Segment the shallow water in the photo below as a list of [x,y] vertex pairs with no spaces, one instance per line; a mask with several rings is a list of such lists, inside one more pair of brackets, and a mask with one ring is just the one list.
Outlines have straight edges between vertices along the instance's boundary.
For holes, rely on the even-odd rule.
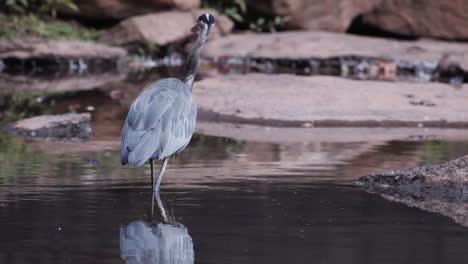
[[124,258],[130,263],[250,263],[465,263],[468,258],[466,248],[468,229],[455,223],[447,217],[387,201],[379,196],[366,193],[353,184],[357,178],[368,173],[451,159],[468,152],[468,142],[430,141],[390,141],[363,147],[362,143],[272,143],[248,141],[237,141],[223,138],[197,135],[187,150],[170,161],[162,187],[162,203],[173,225],[163,225],[158,206],[152,216],[152,195],[149,185],[149,167],[120,167],[118,147],[101,150],[59,151],[64,145],[34,141],[0,134],[0,263],[125,263]]

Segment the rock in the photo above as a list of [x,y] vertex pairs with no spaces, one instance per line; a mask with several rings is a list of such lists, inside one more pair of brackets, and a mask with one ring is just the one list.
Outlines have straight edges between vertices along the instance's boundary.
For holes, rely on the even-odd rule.
[[358,56],[389,59],[390,60],[418,62],[439,62],[459,64],[464,70],[468,71],[468,50],[466,44],[430,40],[408,41],[401,41],[328,32],[284,32],[269,34],[245,34],[231,35],[208,42],[202,53],[205,56],[216,58],[228,56],[305,59],[310,58],[326,58],[344,56]]
[[5,91],[10,90],[13,92],[29,92],[33,91],[54,92],[59,91],[63,92],[78,91],[91,90],[97,88],[111,87],[117,83],[124,80],[126,76],[124,74],[110,73],[92,74],[78,75],[78,74],[67,76],[63,78],[48,79],[46,78],[36,78],[26,75],[12,75],[0,73],[0,81],[1,79],[0,88]]
[[186,39],[193,35],[191,29],[195,23],[199,15],[203,13],[211,13],[216,16],[216,27],[211,35],[216,36],[227,34],[233,30],[233,22],[227,17],[218,15],[216,11],[207,9],[202,9],[189,12],[175,11],[164,12],[132,17],[123,21],[109,30],[101,32],[99,36],[100,41],[114,45],[127,45],[137,43],[147,43],[156,44],[160,46],[164,46],[172,43],[181,41]]
[[60,14],[95,20],[101,20],[124,19],[132,16],[148,14],[164,10],[174,9],[181,10],[188,10],[198,8],[200,5],[200,0],[79,0],[74,2],[79,8],[79,12],[63,7],[58,10]]
[[345,32],[349,27],[354,18],[360,14],[370,11],[380,1],[376,0],[356,0],[352,1],[340,0],[310,1],[298,0],[262,0],[258,1],[248,1],[248,5],[264,13],[275,16],[286,16],[290,18],[289,25],[293,28],[300,29]]
[[[448,85],[437,83],[399,83],[368,81],[359,81],[333,77],[317,76],[299,76],[284,74],[276,75],[254,74],[215,77],[205,79],[196,83],[193,93],[199,108],[199,115],[206,119],[270,125],[275,126],[300,126],[304,127],[329,126],[399,126],[422,127],[466,127],[468,123],[468,116],[466,112],[466,102],[468,98],[468,86],[464,85],[462,89],[451,89]],[[418,97],[433,102],[436,106],[412,105],[406,94],[418,94]]]
[[70,40],[49,40],[33,38],[25,38],[27,39],[4,40],[0,40],[0,59],[11,58],[25,59],[47,57],[81,58],[85,59],[92,58],[111,59],[115,60],[127,55],[126,50],[118,47],[110,47],[89,42]]
[[76,113],[67,113],[69,114],[57,115],[43,115],[21,120],[7,126],[6,130],[13,134],[22,135],[33,138],[46,138],[54,140],[61,139],[88,139],[90,135],[91,131],[90,125],[91,115],[88,113],[74,114]]
[[436,212],[451,217],[458,223],[468,226],[468,155],[455,160],[449,161],[439,165],[428,165],[401,170],[397,170],[373,174],[366,176],[360,178],[357,183],[363,186],[367,191],[380,194],[385,198],[392,201],[401,202],[413,207],[417,207],[427,211]]
[[427,1],[399,0],[388,0],[384,1],[380,1],[376,8],[362,15],[363,23],[369,24],[379,29],[403,35],[415,37],[430,37],[459,40],[468,39],[468,4],[467,0],[457,0],[447,1],[443,0]]
[[422,195],[450,197],[453,196],[462,196],[468,193],[468,155],[455,160],[443,163],[439,165],[428,165],[401,170],[397,170],[381,173],[371,174],[360,178],[358,183],[368,190],[379,191],[384,191],[388,189],[392,192],[399,191]]

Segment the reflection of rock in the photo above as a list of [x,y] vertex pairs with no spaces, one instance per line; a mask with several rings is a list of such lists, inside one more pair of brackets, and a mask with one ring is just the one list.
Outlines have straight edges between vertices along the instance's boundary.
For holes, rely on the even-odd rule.
[[396,170],[383,173],[369,175],[360,178],[358,184],[362,185],[369,192],[380,194],[385,198],[391,201],[401,202],[410,206],[437,213],[453,218],[457,223],[468,226],[468,155],[439,165],[429,165],[402,170]]
[[297,59],[338,57],[347,56],[354,56],[389,59],[398,61],[419,62],[437,62],[444,61],[459,64],[464,70],[468,70],[468,50],[465,44],[430,40],[408,41],[393,40],[327,32],[291,32],[286,32],[270,34],[239,34],[217,39],[207,43],[207,47],[201,53],[206,56],[217,58],[224,56],[230,56],[276,58],[292,58]]
[[11,133],[34,138],[46,138],[54,140],[59,139],[88,139],[91,132],[90,123],[91,115],[87,113],[78,114],[70,113],[69,114],[57,115],[46,115],[38,116],[21,120],[9,125],[6,129]]
[[45,91],[49,92],[56,91],[76,91],[89,90],[101,87],[107,87],[125,78],[125,75],[104,73],[105,74],[95,74],[73,75],[68,77],[53,79],[52,80],[39,78],[29,77],[25,75],[16,75],[0,74],[0,78],[2,82],[0,85],[0,89],[12,90],[20,92],[29,91]]
[[[284,74],[280,75],[248,74],[216,77],[205,79],[196,83],[193,92],[200,111],[200,116],[205,116],[214,120],[244,123],[289,126],[317,127],[330,126],[378,126],[395,127],[400,126],[415,127],[419,126],[432,127],[462,127],[468,125],[468,115],[466,115],[466,101],[468,97],[468,89],[454,90],[444,84],[436,83],[399,83],[367,81],[358,81],[326,76],[314,76],[310,77],[289,75]],[[436,104],[431,107],[411,104],[405,94],[416,94]]]
[[194,263],[194,256],[193,243],[186,227],[181,224],[163,224],[149,225],[141,221],[136,221],[120,228],[120,243],[121,257],[128,263],[134,264],[139,263],[170,264],[177,264]]
[[[163,12],[132,17],[123,21],[114,27],[107,31],[103,31],[100,35],[100,41],[116,45],[122,45],[140,43],[144,44],[149,43],[155,44],[161,46],[184,40],[193,35],[190,30],[199,15],[204,12],[212,13],[216,15],[217,12],[213,10],[196,10],[191,12],[173,11]],[[217,24],[214,30],[214,35],[218,35],[222,33],[229,33],[233,29],[233,24],[227,17],[221,16],[217,16]]]
[[447,216],[451,218],[456,222],[460,224],[468,227],[468,197],[462,197],[455,199],[442,199],[430,197],[420,197],[407,193],[397,193],[393,194],[386,194],[381,196],[387,199],[396,202],[400,202],[412,207],[416,207],[428,211],[441,214]]

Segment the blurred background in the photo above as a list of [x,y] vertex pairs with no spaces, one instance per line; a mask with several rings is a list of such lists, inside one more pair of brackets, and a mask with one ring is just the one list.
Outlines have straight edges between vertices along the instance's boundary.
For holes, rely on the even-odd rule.
[[[237,263],[243,262],[300,263],[305,261],[328,263],[465,263],[468,258],[464,245],[468,239],[466,198],[378,196],[364,192],[354,184],[360,176],[456,159],[468,154],[468,2],[463,0],[442,1],[390,0],[223,0],[2,0],[0,6],[0,195],[0,263],[56,262],[143,263]],[[131,103],[149,85],[162,78],[183,76],[185,59],[195,40],[190,28],[204,12],[216,16],[216,26],[202,52],[193,94],[198,107],[196,134],[186,150],[170,160],[162,188],[162,201],[173,220],[169,229],[162,225],[163,219],[151,213],[153,199],[149,187],[149,167],[121,167],[120,162],[120,143],[121,129]],[[171,239],[177,234],[183,237],[185,249]]]

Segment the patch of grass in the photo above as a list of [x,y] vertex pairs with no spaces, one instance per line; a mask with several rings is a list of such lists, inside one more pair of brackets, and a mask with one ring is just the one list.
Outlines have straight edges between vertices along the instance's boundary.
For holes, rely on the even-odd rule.
[[77,24],[68,23],[50,18],[48,19],[42,18],[31,14],[22,16],[18,15],[12,15],[8,16],[4,15],[0,15],[0,39],[13,39],[27,37],[39,37],[47,39],[62,40],[73,40],[96,41],[97,37],[97,31],[83,27]]

